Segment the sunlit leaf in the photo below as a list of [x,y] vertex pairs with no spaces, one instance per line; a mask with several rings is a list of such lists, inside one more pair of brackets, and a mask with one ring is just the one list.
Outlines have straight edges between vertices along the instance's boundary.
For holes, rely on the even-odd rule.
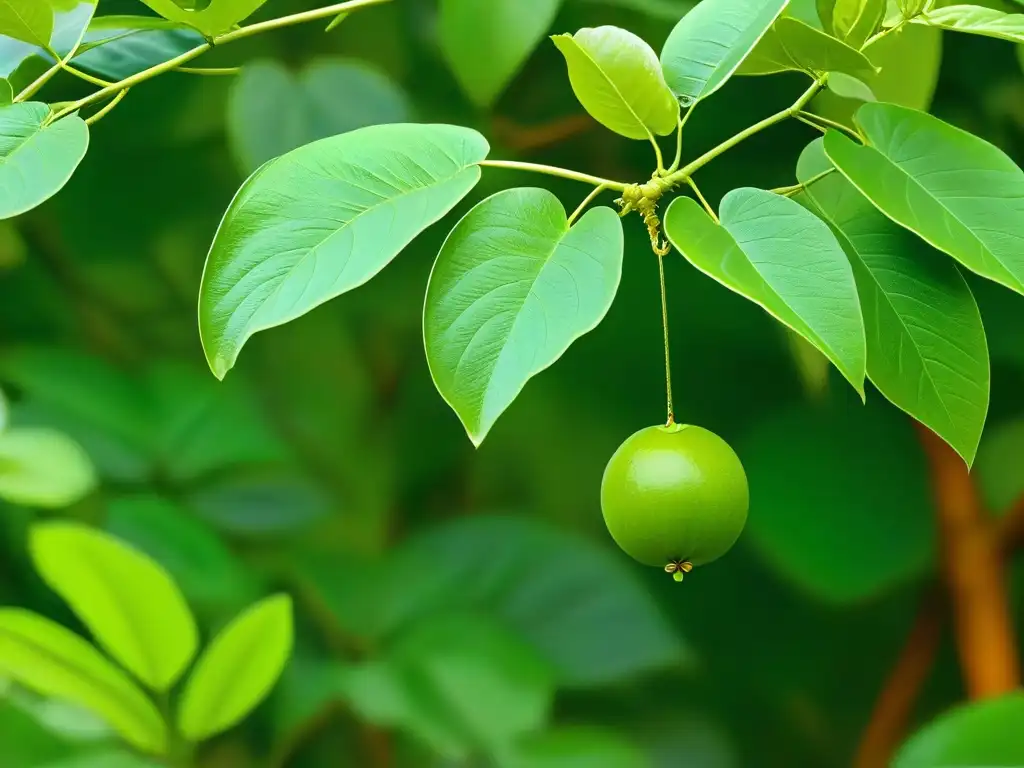
[[168,20],[188,25],[211,37],[225,32],[251,15],[264,4],[267,0],[211,0],[206,7],[200,10],[188,10],[173,0],[141,0],[151,9]]
[[154,706],[120,669],[116,667],[83,639],[61,626],[27,611],[4,607],[0,612],[0,673],[41,694],[78,704],[103,717],[131,744],[144,751],[160,753],[165,749],[167,735],[163,720]]
[[[857,284],[866,326],[868,377],[890,401],[935,431],[957,450],[969,465],[973,461],[985,422],[989,399],[989,359],[982,319],[973,296],[954,263],[882,215],[843,176],[833,173],[812,183],[807,192],[813,207],[830,223],[850,258]],[[797,170],[798,178],[805,183],[830,167],[819,138],[802,153]]]
[[632,139],[646,139],[653,134],[668,135],[676,130],[679,116],[679,102],[666,84],[657,55],[642,39],[627,31],[613,26],[585,28],[572,35],[557,35],[552,40],[566,58],[571,83],[578,100],[597,121],[611,130]]
[[473,188],[481,176],[478,164],[490,151],[486,140],[472,129],[439,125],[398,124],[370,127],[314,142],[267,163],[243,184],[225,215],[208,256],[200,292],[200,332],[207,358],[214,373],[221,379],[232,367],[242,346],[253,333],[291,321],[326,301],[365,283],[387,265],[414,237],[444,215]]
[[835,0],[828,27],[834,31],[837,37],[855,49],[859,49],[880,26],[886,11],[886,0]]
[[101,16],[93,19],[84,37],[84,42],[74,60],[75,65],[101,76],[118,80],[126,78],[171,59],[204,42],[200,33],[185,25],[151,17],[129,16]]
[[746,188],[732,191],[721,202],[721,225],[715,223],[693,199],[681,197],[672,203],[665,216],[665,231],[672,244],[696,267],[720,283],[764,308],[768,313],[809,341],[830,359],[861,395],[865,374],[865,333],[854,277],[847,258],[828,226],[793,200],[761,190]]
[[54,23],[54,11],[48,0],[0,0],[0,34],[44,48],[49,46]]
[[837,72],[860,78],[873,78],[876,73],[875,68],[862,52],[794,18],[784,16],[779,18],[738,70],[740,75],[760,75],[791,70],[803,71],[816,76],[829,72]]
[[660,56],[667,84],[685,105],[709,96],[724,85],[755,47],[786,7],[790,0],[703,0],[678,23],[667,40]]
[[460,417],[473,443],[479,445],[495,422],[531,378],[555,362],[577,338],[596,327],[610,308],[620,281],[623,252],[622,224],[611,208],[594,208],[570,228],[562,205],[552,193],[536,187],[503,191],[480,203],[460,221],[442,247],[429,282],[424,317],[424,333],[428,362],[439,390]]
[[441,49],[463,90],[478,107],[488,108],[501,94],[525,63],[551,26],[562,2],[557,0],[442,0],[439,7],[438,36]]
[[58,508],[71,505],[90,493],[96,486],[95,472],[88,456],[79,445],[62,433],[50,429],[22,427],[0,432],[0,498],[12,503],[44,508]]
[[191,741],[201,741],[230,728],[239,722],[267,696],[278,680],[291,654],[293,638],[292,602],[287,596],[279,595],[261,601],[239,616],[215,637],[198,661],[186,685],[178,712],[178,725],[183,735]]
[[861,80],[840,72],[831,72],[827,84],[829,91],[842,98],[863,101],[873,101],[877,100],[871,88]]
[[1024,251],[1019,247],[1024,238],[1024,173],[1005,153],[987,142],[927,114],[889,104],[871,103],[863,105],[857,113],[858,123],[868,143],[862,147],[838,132],[830,132],[824,139],[825,150],[833,164],[882,212],[977,273],[1024,294]]
[[929,10],[913,18],[913,23],[922,24],[960,32],[992,37],[1024,44],[1024,13],[1009,14],[996,9],[973,5],[952,5]]
[[45,582],[67,602],[101,645],[137,677],[155,690],[163,691],[171,687],[192,659],[198,646],[197,630],[190,611],[177,587],[163,568],[146,556],[109,535],[76,523],[50,522],[37,525],[32,530],[30,546],[34,564]]
[[74,114],[47,125],[43,122],[51,115],[47,105],[35,102],[14,104],[0,108],[0,219],[11,218],[34,208],[56,194],[68,181],[85,155],[89,142],[89,129],[83,120]]

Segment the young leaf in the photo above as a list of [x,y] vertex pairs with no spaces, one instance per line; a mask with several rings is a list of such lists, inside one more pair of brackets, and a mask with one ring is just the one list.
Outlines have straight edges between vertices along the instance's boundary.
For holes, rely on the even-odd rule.
[[234,25],[250,16],[264,4],[267,0],[212,0],[206,8],[201,10],[186,10],[173,0],[141,0],[151,9],[168,20],[188,25],[200,31],[204,36],[212,37],[230,30]]
[[0,109],[0,219],[11,218],[34,208],[56,194],[68,181],[85,155],[89,142],[89,130],[84,121],[74,114],[44,126],[44,122],[51,112],[46,104],[35,102],[13,104]]
[[789,0],[703,0],[678,23],[667,40],[661,55],[661,61],[667,84],[685,105],[692,103],[709,96],[724,85],[754,48],[787,6]]
[[89,458],[78,444],[60,432],[42,428],[15,428],[0,433],[0,497],[10,503],[43,508],[58,508],[71,505],[90,493],[96,485],[96,476]]
[[84,41],[73,61],[75,65],[101,76],[116,80],[127,78],[175,57],[203,43],[202,35],[187,25],[150,17],[128,16],[102,16],[92,20],[84,37]]
[[292,603],[288,596],[278,595],[257,603],[238,617],[215,638],[198,661],[182,696],[178,714],[178,725],[185,739],[197,742],[229,729],[243,719],[267,696],[278,680],[291,654],[293,637]]
[[[814,182],[806,191],[810,206],[829,222],[848,255],[856,278],[867,334],[867,374],[887,399],[947,440],[970,466],[976,454],[989,404],[989,357],[981,315],[969,287],[953,263],[881,214],[842,176],[835,173]],[[819,138],[804,150],[797,167],[798,179],[805,182],[830,167]]]
[[555,362],[576,339],[596,327],[611,306],[620,281],[623,253],[623,234],[620,220],[613,209],[601,207],[590,210],[571,228],[561,203],[552,193],[535,187],[502,191],[478,204],[454,228],[442,248],[429,280],[424,315],[424,336],[429,368],[440,393],[458,414],[474,444],[478,447],[501,413],[510,405],[529,379]]
[[880,26],[885,15],[887,4],[886,0],[836,0],[832,14],[831,27],[838,38],[842,40],[848,45],[858,50]]
[[739,69],[738,75],[760,75],[792,70],[803,71],[815,76],[828,72],[839,72],[858,78],[869,79],[874,77],[877,71],[864,54],[844,43],[796,19],[783,16],[771,28]]
[[0,34],[44,48],[49,46],[54,23],[54,11],[48,0],[0,0]]
[[913,23],[928,25],[950,30],[997,38],[1024,44],[1024,13],[1010,14],[991,8],[972,5],[953,5],[929,10],[913,19]]
[[314,142],[265,164],[243,184],[221,222],[206,263],[199,297],[200,333],[208,361],[215,375],[222,379],[235,362],[242,346],[254,333],[291,321],[326,301],[365,283],[382,269],[423,230],[450,211],[479,181],[479,163],[490,151],[486,139],[471,129],[442,125],[396,124],[370,127]]
[[666,84],[657,55],[642,39],[627,31],[613,26],[595,28],[582,29],[574,35],[560,35],[553,37],[554,43],[565,56],[573,89],[579,101],[596,120],[609,129],[630,139],[648,139],[652,134],[667,135],[677,130],[679,103]]
[[977,273],[1024,294],[1024,251],[1019,247],[1024,238],[1024,173],[999,148],[927,114],[889,104],[865,103],[855,117],[868,143],[862,147],[838,132],[830,132],[823,143],[830,161],[882,212]]
[[744,187],[728,193],[721,203],[721,225],[715,223],[693,199],[680,197],[673,202],[665,216],[665,232],[671,242],[695,267],[733,291],[753,301],[824,353],[863,397],[866,359],[864,326],[855,281],[847,257],[826,224],[793,200],[761,190]]
[[2,608],[0,612],[0,676],[9,678],[38,693],[80,705],[102,717],[127,741],[138,749],[152,753],[164,753],[167,737],[163,720],[154,706],[129,678],[82,638],[54,622],[22,609]]
[[877,100],[871,88],[862,81],[854,77],[838,72],[834,72],[829,75],[827,84],[830,91],[840,97],[862,101],[873,101]]
[[462,88],[476,106],[483,108],[490,107],[525,63],[551,26],[563,0],[440,0],[438,23],[438,37],[442,51]]
[[109,535],[76,523],[50,522],[36,525],[31,532],[30,548],[34,564],[44,581],[66,601],[103,647],[137,677],[155,690],[164,692],[171,687],[193,658],[198,641],[194,620],[180,592],[164,569],[146,556]]

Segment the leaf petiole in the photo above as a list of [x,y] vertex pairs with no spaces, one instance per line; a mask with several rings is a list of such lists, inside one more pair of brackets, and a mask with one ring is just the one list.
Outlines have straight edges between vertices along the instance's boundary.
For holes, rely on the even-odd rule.
[[586,209],[595,198],[603,192],[610,188],[603,184],[595,187],[581,203],[568,219],[568,224],[570,228],[577,219]]
[[477,164],[484,167],[500,168],[533,172],[581,182],[612,190],[621,191],[625,190],[628,184],[554,166],[515,161],[493,160],[483,160]]

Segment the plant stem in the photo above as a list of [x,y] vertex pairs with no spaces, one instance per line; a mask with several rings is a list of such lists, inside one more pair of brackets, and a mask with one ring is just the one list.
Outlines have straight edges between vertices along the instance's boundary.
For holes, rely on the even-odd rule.
[[664,342],[667,412],[667,426],[672,426],[675,422],[671,375],[670,350],[668,318],[666,283],[664,268],[664,256],[657,254],[658,261],[661,301]]
[[567,220],[570,227],[576,220],[585,210],[590,203],[601,193],[607,190],[607,186],[602,184],[596,187],[588,195]]
[[658,175],[664,175],[666,172],[662,151],[656,139],[653,135],[649,134],[649,138],[656,156],[657,170]]
[[717,215],[713,208],[709,204],[704,197],[696,184],[692,178],[688,178],[687,182],[695,194],[701,204],[709,215],[716,223],[720,223]]
[[788,196],[808,188],[816,182],[837,170],[833,167],[819,173],[804,182],[791,186],[776,188],[769,191],[784,196]]
[[15,103],[21,102],[29,98],[39,90],[63,68],[67,66],[67,63],[74,57],[81,43],[78,41],[63,59],[58,59],[56,63],[29,85],[14,98]]
[[535,172],[581,182],[619,191],[624,190],[628,185],[624,183],[611,180],[554,166],[515,161],[493,160],[484,160],[479,163],[479,166]]
[[232,76],[240,74],[243,68],[239,67],[210,68],[192,67],[180,67],[174,71],[178,73],[211,76]]
[[86,124],[91,126],[103,118],[117,106],[124,98],[128,94],[128,89],[124,89],[113,99],[99,111],[85,120]]
[[684,127],[687,121],[694,110],[696,104],[694,104],[679,118],[676,134],[676,154],[673,162],[666,172],[668,174],[674,173],[679,167],[682,157],[682,140]]
[[860,135],[855,131],[847,126],[817,114],[802,110],[794,116],[806,122],[815,122],[845,132],[858,141],[862,141]]
[[[115,95],[119,91],[132,87],[157,76],[181,67],[214,47],[272,30],[330,17],[364,7],[390,2],[392,0],[349,0],[346,2],[277,18],[243,27],[222,34],[189,50],[170,60],[161,63],[93,93],[68,105],[53,118],[55,120],[93,103]],[[64,61],[70,60],[74,51]]]
[[108,81],[89,74],[74,67],[69,64],[65,63],[63,69],[76,77],[99,87],[106,87],[112,85],[112,83]]

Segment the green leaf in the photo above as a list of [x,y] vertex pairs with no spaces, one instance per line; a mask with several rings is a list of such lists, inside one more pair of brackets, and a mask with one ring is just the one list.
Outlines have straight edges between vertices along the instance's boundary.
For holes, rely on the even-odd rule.
[[836,0],[831,16],[830,28],[835,32],[837,37],[848,45],[858,50],[875,32],[881,24],[886,12],[887,0]]
[[939,717],[910,738],[897,754],[892,768],[956,768],[994,766],[1011,766],[1024,764],[1024,730],[1019,726],[1024,720],[1024,693],[1014,692],[1002,697],[960,706]]
[[554,696],[554,687],[549,670],[533,650],[497,624],[478,617],[458,615],[432,617],[403,634],[382,660],[351,671],[345,685],[349,700],[360,715],[374,724],[405,729],[445,757],[462,760],[474,753],[501,754],[516,737],[539,730],[548,719]]
[[74,114],[48,125],[43,124],[51,112],[46,105],[38,102],[14,104],[0,108],[0,208],[0,219],[11,218],[34,208],[56,194],[68,181],[85,155],[89,142],[89,129],[83,120]]
[[96,477],[90,460],[79,445],[63,434],[49,429],[24,427],[9,429],[0,433],[0,498],[11,503],[44,508],[59,508],[71,505],[90,493],[96,487]]
[[1000,516],[1009,511],[1019,499],[1024,498],[1024,473],[1020,472],[1020,457],[1024,455],[1024,418],[1019,417],[999,424],[986,430],[978,451],[973,473],[988,509]]
[[740,75],[765,75],[790,70],[803,71],[814,76],[819,76],[827,72],[838,72],[862,79],[871,79],[876,75],[876,69],[864,54],[831,36],[796,19],[784,16],[779,18],[738,70]]
[[665,81],[657,55],[642,39],[627,31],[613,26],[580,29],[575,35],[559,35],[552,38],[566,60],[573,89],[578,99],[590,115],[610,130],[632,139],[648,139],[652,134],[667,135],[676,131],[679,115],[679,103]]
[[49,46],[50,50],[60,56],[65,56],[73,50],[83,40],[84,35],[92,20],[97,6],[97,0],[51,0],[54,7],[54,23]]
[[575,727],[546,732],[528,737],[519,743],[509,758],[503,764],[503,768],[648,768],[652,764],[639,749],[624,739],[605,729]]
[[95,753],[66,760],[62,760],[56,763],[47,763],[44,768],[161,768],[161,765],[123,750],[112,751],[104,750]]
[[871,88],[861,80],[840,72],[831,72],[827,84],[830,91],[840,98],[855,99],[861,101],[873,101],[877,100]]
[[188,25],[198,30],[207,37],[212,37],[228,31],[238,23],[251,15],[264,4],[267,0],[212,0],[205,9],[196,11],[184,9],[173,0],[141,0],[151,9],[168,20]]
[[424,229],[450,211],[480,180],[479,163],[490,150],[485,138],[471,129],[441,125],[398,124],[370,127],[315,142],[267,163],[245,182],[224,216],[208,257],[200,291],[200,332],[207,358],[217,378],[224,378],[247,339],[254,333],[286,323],[330,299],[367,282]]
[[48,0],[0,0],[0,34],[44,48],[49,46],[54,24],[54,11]]
[[372,125],[407,121],[411,111],[406,95],[387,75],[362,63],[323,57],[315,61],[296,76],[274,61],[261,61],[248,65],[234,83],[228,105],[228,128],[234,153],[244,171],[250,173],[268,160],[313,141]]
[[703,0],[679,22],[670,35],[661,54],[661,61],[667,83],[672,90],[686,106],[709,96],[721,88],[740,66],[787,6],[789,0]]
[[1024,13],[1009,14],[992,8],[970,5],[953,5],[929,10],[913,19],[913,23],[937,27],[949,30],[997,38],[1024,44]]
[[[910,422],[876,398],[866,407],[852,403],[823,409],[793,409],[781,412],[756,425],[738,445],[752,488],[756,489],[759,513],[751,516],[747,529],[752,543],[775,570],[807,593],[829,603],[841,604],[867,601],[931,570],[935,554],[935,534],[926,462]],[[865,553],[870,553],[870,567],[865,567]]]
[[440,0],[437,36],[441,49],[462,88],[474,104],[481,108],[489,108],[520,70],[551,26],[561,5],[562,0],[446,0]]
[[6,79],[0,79],[0,106],[8,106],[12,104],[14,97],[13,88],[10,82]]
[[162,718],[154,706],[129,678],[84,640],[61,626],[28,611],[4,607],[0,612],[0,673],[39,693],[81,705],[106,719],[130,744],[146,752],[162,753],[166,747],[167,734]]
[[287,595],[277,595],[257,603],[235,619],[210,644],[195,666],[181,699],[178,715],[178,725],[184,737],[191,741],[201,741],[232,727],[243,719],[268,695],[280,676],[291,654],[293,639],[292,602]]
[[233,473],[206,484],[189,497],[189,504],[198,516],[219,530],[234,535],[249,537],[274,537],[301,529],[328,516],[333,510],[331,501],[320,487],[301,475],[289,470],[274,471],[263,468],[255,468],[245,473]]
[[624,244],[621,223],[615,211],[605,207],[592,208],[571,228],[559,199],[545,189],[527,188],[502,191],[478,204],[456,225],[441,250],[428,283],[424,320],[424,334],[428,363],[437,388],[460,417],[473,443],[478,447],[502,412],[510,405],[529,379],[555,362],[575,340],[597,326],[610,308],[620,282]]
[[195,47],[204,41],[200,33],[185,25],[150,17],[128,16],[104,16],[93,19],[84,37],[84,41],[74,60],[75,65],[106,78],[120,80],[132,76],[175,57]]
[[1007,155],[991,144],[927,114],[889,104],[869,103],[859,109],[856,118],[868,145],[862,147],[836,131],[825,136],[824,147],[831,162],[883,213],[979,274],[1024,294],[1024,251],[1019,247],[1024,238],[1024,174]]
[[[953,263],[881,214],[843,176],[833,173],[814,182],[806,191],[814,209],[830,224],[851,260],[864,315],[867,339],[867,372],[872,381],[891,402],[929,427],[953,446],[969,465],[973,462],[984,426],[989,400],[989,357],[981,315],[969,287]],[[797,166],[797,178],[805,183],[830,167],[819,138],[805,149]]]
[[715,223],[692,198],[676,198],[665,215],[665,232],[671,242],[694,266],[720,283],[764,308],[768,313],[809,341],[830,359],[863,398],[865,370],[865,332],[854,277],[845,253],[828,226],[793,200],[761,190],[746,188],[731,191],[721,202],[721,225]]
[[600,5],[616,7],[640,13],[652,19],[669,22],[675,24],[680,18],[693,9],[696,4],[695,0],[579,0],[591,5]]
[[79,618],[91,631],[97,642],[138,678],[157,691],[165,691],[171,687],[193,658],[198,644],[197,630],[191,614],[179,590],[162,567],[144,555],[109,535],[76,523],[50,522],[38,524],[32,529],[30,547],[34,564],[44,581],[69,604]]

